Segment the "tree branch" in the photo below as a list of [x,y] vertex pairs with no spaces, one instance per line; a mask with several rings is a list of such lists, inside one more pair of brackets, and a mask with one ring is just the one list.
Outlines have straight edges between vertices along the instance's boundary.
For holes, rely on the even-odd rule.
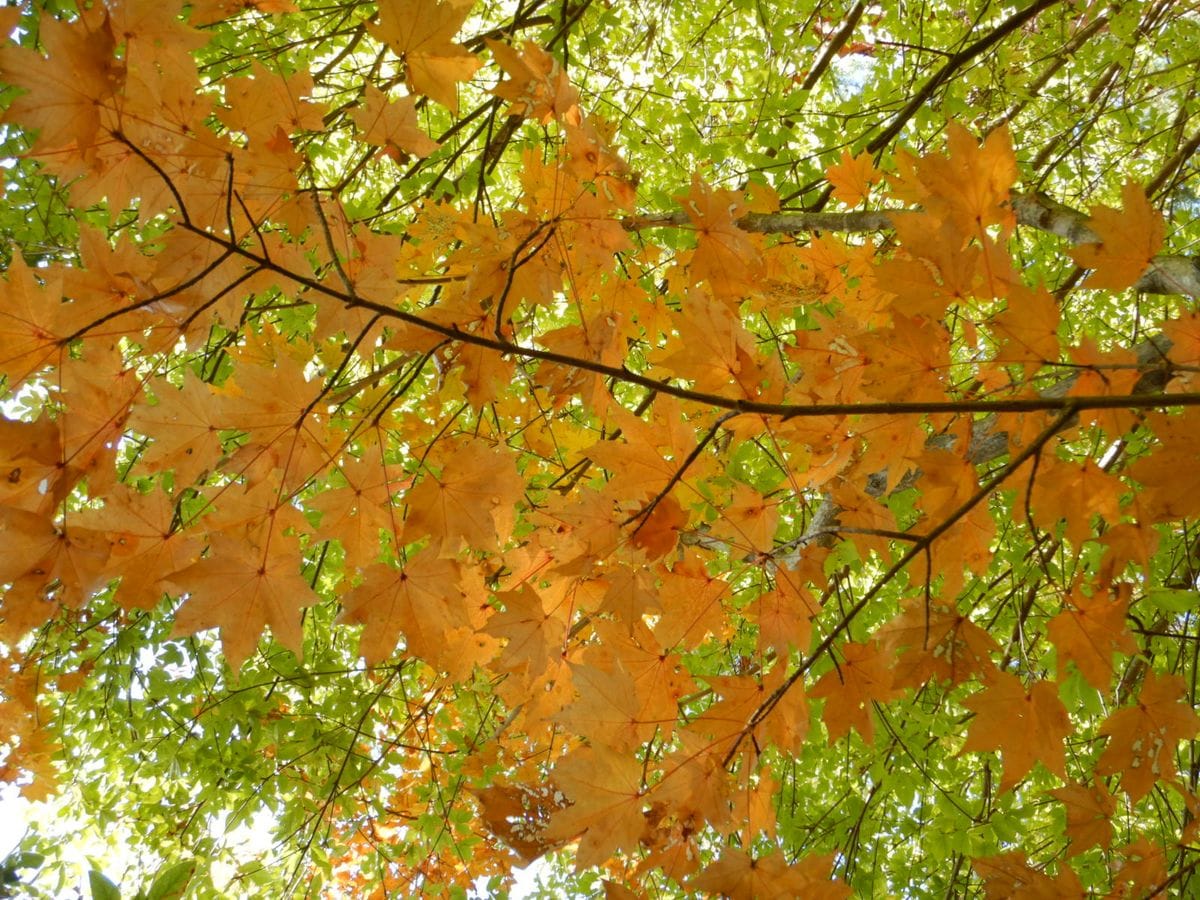
[[[894,209],[840,213],[750,213],[737,221],[738,227],[747,232],[762,234],[798,234],[822,231],[846,233],[869,233],[893,230],[893,216],[906,210]],[[1089,216],[1041,195],[1014,193],[1011,197],[1011,206],[1019,224],[1062,237],[1074,244],[1099,242],[1101,238],[1088,226]],[[1180,255],[1156,256],[1134,287],[1143,293],[1176,294],[1200,297],[1200,258]],[[626,218],[622,224],[627,230],[634,231],[659,227],[683,227],[691,224],[687,214],[683,210],[667,213],[654,213]]]

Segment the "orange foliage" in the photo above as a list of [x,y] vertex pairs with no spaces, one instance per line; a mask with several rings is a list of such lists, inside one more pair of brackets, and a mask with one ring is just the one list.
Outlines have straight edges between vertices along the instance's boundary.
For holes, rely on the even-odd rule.
[[[110,588],[123,611],[152,609],[164,591],[175,597],[174,636],[216,631],[234,674],[254,657],[266,636],[301,657],[315,604],[339,604],[337,623],[362,627],[356,651],[372,669],[399,655],[435,674],[426,707],[452,686],[487,684],[505,713],[473,767],[471,826],[496,860],[531,860],[574,841],[577,866],[607,866],[618,893],[621,861],[641,857],[693,889],[739,897],[848,897],[830,853],[794,860],[754,839],[775,829],[770,760],[808,747],[813,699],[830,741],[877,741],[878,709],[950,685],[962,753],[1001,754],[1001,791],[1058,778],[1071,854],[1112,844],[1110,776],[1133,804],[1178,775],[1175,750],[1200,729],[1181,678],[1152,671],[1104,720],[1094,781],[1068,781],[1066,746],[1077,738],[1061,687],[1073,671],[1108,696],[1118,657],[1142,652],[1129,626],[1129,584],[1117,584],[1127,562],[1144,567],[1158,540],[1150,526],[1200,512],[1176,470],[1195,471],[1197,414],[1094,413],[1110,440],[1149,427],[1161,446],[1123,471],[1070,445],[1075,414],[1131,393],[1138,375],[1118,355],[1059,343],[1060,309],[1044,287],[1024,285],[1009,252],[1017,162],[1005,127],[982,143],[952,124],[946,154],[901,155],[891,197],[916,208],[894,214],[898,248],[822,237],[803,247],[755,234],[748,196],[693,175],[678,218],[696,239],[660,271],[662,297],[643,287],[661,251],[629,237],[637,182],[550,52],[488,40],[508,114],[558,130],[560,152],[527,155],[513,205],[489,219],[452,205],[420,207],[403,241],[350,221],[339,196],[308,181],[304,137],[333,127],[307,73],[283,75],[259,65],[207,92],[187,51],[205,39],[162,6],[125,31],[116,4],[93,4],[72,22],[42,17],[41,51],[5,46],[0,74],[21,92],[4,117],[37,134],[32,153],[83,202],[137,203],[141,222],[157,219],[162,231],[143,249],[84,235],[84,265],[10,266],[0,290],[0,366],[11,392],[34,386],[48,397],[40,417],[0,423],[0,582],[11,585],[0,603],[8,644]],[[367,156],[425,157],[440,150],[421,122],[426,97],[451,110],[483,60],[455,39],[472,6],[462,0],[385,0],[365,31],[402,61],[408,97],[369,84],[351,118]],[[1057,654],[1058,682],[987,633],[967,586],[991,565],[998,523],[1107,547],[1108,563],[1053,611],[1037,610]],[[1129,286],[1162,247],[1163,223],[1138,187],[1126,187],[1124,211],[1095,208],[1091,226],[1100,242],[1073,251],[1097,289]],[[1036,869],[1018,852],[975,859],[987,896],[1083,896],[1072,868]],[[4,736],[14,748],[5,772],[35,771],[44,790],[48,766],[29,675],[5,675]],[[881,178],[869,157],[847,153],[828,172],[836,200],[858,206]],[[1162,877],[1157,850],[1141,842],[1126,847],[1115,880],[1134,892]],[[785,298],[824,297],[806,329],[769,336],[748,317],[802,304]],[[1080,373],[1067,398],[1040,391],[1034,375],[1070,356]],[[449,852],[388,881],[395,890],[435,870],[468,885]],[[275,319],[263,302],[280,291],[306,305],[312,322]],[[985,459],[975,445],[985,411],[1005,446]],[[352,859],[392,824],[344,835]],[[837,566],[870,561],[854,580],[827,563],[834,540],[844,542]],[[314,548],[339,547],[339,578],[319,568]],[[771,460],[772,483],[744,474],[749,457]],[[1176,322],[1172,340],[1194,356],[1194,330]],[[481,758],[520,762],[506,783]],[[897,604],[885,615],[871,607],[885,585]],[[182,347],[199,363],[179,369],[166,361]],[[222,15],[211,3],[193,12],[193,25]],[[754,216],[773,208],[773,193],[759,190]],[[921,495],[906,510],[896,498],[915,484]]]

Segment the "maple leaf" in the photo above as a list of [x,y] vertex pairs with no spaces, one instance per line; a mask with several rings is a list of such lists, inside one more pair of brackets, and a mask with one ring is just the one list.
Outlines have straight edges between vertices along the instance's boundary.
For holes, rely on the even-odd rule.
[[867,274],[880,291],[888,295],[887,309],[909,317],[932,321],[942,319],[953,305],[967,303],[978,294],[986,293],[979,277],[982,253],[975,245],[957,248],[958,233],[951,223],[938,221],[926,213],[897,214],[896,232],[901,245],[901,254],[883,261]]
[[12,507],[0,507],[0,533],[3,537],[5,550],[0,556],[0,583],[11,583],[35,568],[41,570],[38,574],[44,575],[46,567],[42,565],[55,551],[59,535],[51,521],[44,516]]
[[566,625],[557,607],[548,610],[542,597],[530,587],[522,586],[520,590],[501,593],[498,598],[504,603],[504,610],[491,617],[486,627],[486,632],[506,642],[497,664],[504,670],[514,671],[521,670],[531,677],[546,672],[552,658],[561,657]]
[[124,64],[114,56],[118,44],[112,31],[109,15],[104,6],[98,4],[84,9],[74,22],[66,22],[45,13],[40,17],[38,35],[47,56],[6,43],[0,46],[0,81],[28,91],[15,99],[4,113],[4,121],[20,121],[24,127],[38,131],[38,149],[60,150],[69,147],[79,156],[91,152],[97,141],[105,115],[114,103],[124,81]]
[[665,350],[651,355],[651,360],[668,369],[673,376],[693,381],[699,390],[718,392],[733,384],[744,397],[756,398],[767,373],[757,363],[753,339],[740,323],[728,305],[700,290],[692,290],[684,301],[680,315],[673,319],[680,336],[677,342],[671,342]]
[[152,470],[174,470],[176,486],[191,485],[198,476],[215,465],[223,452],[221,432],[229,427],[226,418],[227,401],[209,385],[194,378],[188,378],[177,388],[163,381],[155,386],[156,404],[138,403],[132,407],[128,422],[130,429],[153,439],[138,461]]
[[[642,720],[641,707],[633,678],[622,668],[602,656],[598,658],[589,655],[589,661],[599,662],[603,667],[589,664],[572,666],[572,681],[580,697],[556,717],[571,733],[601,737],[606,745],[617,751],[622,752],[637,748],[653,735],[661,722]],[[674,723],[676,711],[672,706],[664,723]]]
[[841,646],[842,661],[818,680],[808,692],[811,698],[826,698],[823,720],[831,743],[848,734],[853,727],[868,744],[873,740],[874,732],[871,710],[872,702],[885,702],[899,696],[892,683],[893,659],[891,652],[877,641],[866,643],[847,642]]
[[1099,690],[1107,690],[1111,681],[1113,670],[1112,658],[1114,651],[1133,656],[1138,648],[1126,624],[1128,601],[1126,597],[1118,596],[1110,599],[1106,591],[1098,590],[1089,597],[1074,589],[1069,599],[1072,608],[1065,609],[1048,623],[1047,632],[1058,651],[1060,680],[1068,661],[1073,662],[1087,681]]
[[956,122],[949,122],[947,129],[948,154],[931,153],[917,159],[906,153],[898,154],[897,160],[901,175],[895,180],[897,196],[922,206],[937,217],[953,224],[961,238],[959,244],[972,237],[979,237],[987,226],[999,223],[1006,234],[1011,232],[1016,220],[1009,203],[1010,192],[1018,174],[1010,133],[1005,125],[993,130],[981,146],[967,130]]
[[761,265],[761,257],[753,238],[738,227],[737,221],[747,210],[742,192],[720,189],[714,189],[695,174],[688,195],[679,197],[696,231],[697,247],[690,260],[692,282],[706,281],[716,296],[724,298],[750,289]]
[[250,10],[266,14],[279,14],[299,11],[297,7],[288,0],[193,0],[189,3],[191,24],[198,26],[210,25]]
[[852,207],[857,206],[868,198],[872,185],[877,183],[884,177],[875,167],[870,154],[863,152],[852,158],[849,149],[843,149],[840,162],[826,168],[826,179],[833,189],[832,194],[835,200]]
[[1200,447],[1200,416],[1185,411],[1181,415],[1150,414],[1146,420],[1160,444],[1153,454],[1136,461],[1128,468],[1130,476],[1142,483],[1142,489],[1138,494],[1138,505],[1144,522],[1158,522],[1190,517],[1200,513],[1200,468],[1192,464]]
[[405,650],[408,655],[424,660],[437,669],[462,671],[456,660],[463,648],[452,650],[447,638],[470,623],[465,594],[460,585],[462,574],[458,562],[441,558],[429,548],[425,548],[399,567],[378,563],[367,568],[360,584],[343,597],[339,622],[365,625],[358,649],[367,664],[373,666],[391,656],[401,636],[405,637]]
[[1121,516],[1120,499],[1126,489],[1119,479],[1109,474],[1090,460],[1086,460],[1080,465],[1052,459],[1043,461],[1039,467],[1030,498],[1030,506],[1043,525],[1065,519],[1065,536],[1076,547],[1092,534],[1092,516],[1098,516],[1102,522],[1118,522]]
[[385,153],[400,161],[401,153],[424,157],[435,151],[440,145],[418,127],[415,98],[409,96],[390,101],[387,96],[373,84],[368,83],[365,88],[364,102],[351,111],[350,116],[363,132],[363,139],[372,144],[384,148]]
[[588,652],[588,661],[602,671],[620,670],[628,673],[633,683],[633,695],[636,702],[633,719],[640,723],[653,723],[660,735],[669,736],[674,726],[680,698],[696,689],[696,684],[685,668],[679,655],[665,652],[644,623],[636,623],[632,629],[615,622],[599,619],[592,625],[602,644]]
[[331,480],[331,485],[345,483],[344,487],[331,487],[305,500],[305,507],[321,512],[320,526],[314,534],[315,538],[333,538],[340,541],[350,562],[355,565],[370,564],[379,554],[381,532],[396,533],[400,528],[399,510],[392,504],[392,499],[398,492],[411,486],[412,479],[407,477],[400,466],[389,464],[382,459],[378,447],[366,448],[362,458],[346,458],[337,467],[338,478]]
[[610,556],[621,540],[621,530],[615,513],[618,496],[609,490],[581,492],[572,498],[553,495],[541,509],[534,511],[531,518],[539,525],[538,531],[545,539],[548,545],[545,549],[552,555],[555,570],[567,576],[587,571],[599,560]]
[[251,76],[227,79],[224,83],[226,108],[220,112],[220,119],[232,129],[245,133],[252,142],[267,142],[273,137],[277,128],[282,128],[285,133],[290,134],[300,131],[320,131],[323,127],[324,105],[310,101],[314,91],[313,80],[306,70],[283,76],[275,73],[256,62],[251,66]]
[[508,115],[535,118],[544,124],[557,117],[577,126],[581,121],[578,109],[578,92],[570,83],[558,60],[534,43],[526,40],[519,54],[506,44],[489,39],[487,44],[500,66],[510,77],[492,90],[495,95],[509,101]]
[[1009,288],[1006,309],[993,319],[992,326],[1004,342],[1002,353],[997,355],[997,361],[1021,363],[1027,376],[1045,363],[1057,362],[1060,352],[1060,344],[1057,334],[1061,316],[1058,302],[1044,287],[1030,288],[1015,283]]
[[303,639],[301,610],[318,602],[318,598],[307,581],[300,576],[295,553],[279,547],[280,541],[267,553],[218,532],[211,536],[208,556],[166,577],[166,581],[187,598],[175,615],[173,637],[186,636],[212,628],[219,629],[223,654],[236,674],[254,649],[265,627],[270,626],[274,640],[301,657]]
[[1059,864],[1057,874],[1053,876],[1030,866],[1024,853],[1014,851],[993,856],[976,858],[971,861],[972,868],[983,878],[985,895],[990,900],[1082,900],[1086,895],[1075,871],[1063,862]]
[[747,756],[752,758],[758,755],[758,748],[774,744],[787,751],[798,751],[808,734],[810,719],[806,695],[799,684],[793,682],[772,708],[769,716],[750,729],[750,722],[763,705],[785,682],[786,666],[777,665],[765,677],[750,675],[710,676],[706,679],[721,699],[688,726],[688,731],[711,737],[713,751],[723,745],[727,748],[748,735],[752,739],[743,745]]
[[1168,873],[1169,860],[1166,848],[1153,842],[1143,834],[1136,840],[1120,848],[1117,852],[1123,857],[1113,877],[1114,891],[1112,896],[1129,897],[1161,897],[1167,894],[1162,888],[1170,884]]
[[674,549],[679,539],[679,534],[688,523],[688,513],[674,498],[667,496],[657,503],[647,516],[641,518],[631,539],[630,544],[643,552],[648,560],[659,560]]
[[[663,610],[659,594],[659,571],[642,564],[628,565],[613,563],[606,566],[603,582],[607,588],[598,611],[611,614],[631,632],[642,622],[645,614]],[[664,635],[660,634],[655,639],[661,643]]]
[[[735,800],[734,787],[724,764],[724,756],[730,745],[726,739],[714,742],[707,726],[699,730],[690,726],[677,734],[679,749],[664,758],[662,770],[669,776],[654,786],[652,797],[656,805],[673,813],[681,821],[696,824],[705,823],[723,832],[731,829],[731,806]],[[723,737],[740,732],[745,724],[734,719],[718,724],[715,730]],[[743,686],[756,679],[743,679]]]
[[8,506],[48,516],[63,499],[72,485],[64,484],[66,473],[62,466],[62,452],[59,427],[45,416],[33,422],[16,421],[0,416],[0,506]]
[[670,577],[665,579],[657,598],[663,613],[653,627],[655,637],[665,647],[671,648],[679,645],[695,649],[709,634],[722,634],[729,625],[724,604],[728,600],[733,588],[727,579],[709,574],[701,559],[692,552],[672,567]]
[[994,638],[982,628],[955,610],[940,604],[910,603],[899,616],[881,628],[878,635],[884,646],[900,651],[894,670],[894,686],[899,687],[919,687],[930,681],[948,680],[956,685],[976,676],[987,677],[995,668],[990,655],[1000,649]]
[[1067,818],[1066,833],[1070,841],[1068,855],[1073,856],[1095,846],[1107,849],[1111,844],[1113,833],[1112,818],[1116,810],[1116,801],[1102,781],[1096,778],[1091,786],[1073,783],[1049,792],[1065,805]]
[[892,327],[862,335],[854,339],[854,345],[860,351],[864,373],[862,384],[864,393],[885,400],[919,400],[945,397],[945,380],[949,365],[949,341],[941,329],[930,329],[924,320],[896,314]]
[[764,900],[768,898],[806,897],[816,900],[841,900],[851,895],[850,887],[837,879],[830,879],[828,874],[834,859],[833,854],[808,856],[799,863],[789,864],[781,852],[775,851],[756,857],[739,848],[726,847],[718,858],[688,882],[688,887],[694,890],[717,893],[735,900]]
[[481,816],[488,829],[516,851],[524,864],[528,865],[562,843],[550,840],[543,834],[551,814],[565,805],[566,799],[551,785],[492,785],[485,788],[471,790],[481,806]]
[[55,269],[36,273],[46,280],[45,286],[39,283],[34,273],[17,253],[8,266],[6,279],[0,284],[0,370],[16,386],[56,359],[61,349],[61,337],[67,333],[61,323],[61,306],[46,302],[46,297],[61,292],[61,274]]
[[457,82],[468,80],[483,63],[462,45],[452,41],[471,11],[473,0],[383,0],[378,7],[378,21],[368,23],[368,31],[405,59],[408,85],[414,91],[428,96],[456,113],[458,109]]
[[1147,672],[1135,705],[1118,709],[1111,713],[1099,728],[1099,734],[1109,737],[1109,741],[1096,764],[1096,772],[1100,775],[1120,774],[1122,788],[1134,803],[1147,794],[1158,780],[1170,780],[1176,775],[1175,756],[1179,742],[1194,738],[1200,729],[1200,716],[1184,701],[1187,691],[1184,679],[1176,675]]
[[762,593],[747,610],[748,616],[758,624],[757,646],[761,651],[771,647],[777,652],[786,653],[792,649],[807,649],[812,631],[812,623],[819,610],[819,602],[792,577],[777,577],[777,589]]
[[576,869],[582,869],[602,862],[619,849],[634,849],[645,826],[643,808],[645,803],[641,764],[634,758],[603,747],[583,747],[569,753],[554,767],[551,778],[573,805],[554,813],[544,835],[550,840],[569,839],[579,836],[579,845],[576,854]]
[[511,534],[515,518],[515,506],[523,494],[524,482],[518,474],[511,454],[480,440],[472,439],[459,446],[439,475],[426,474],[418,484],[404,496],[408,509],[402,540],[407,543],[429,535],[445,555],[455,555],[463,544],[478,550],[496,550]]
[[[682,409],[670,400],[655,404],[649,423],[621,408],[611,411],[612,427],[620,428],[624,441],[599,440],[586,449],[588,457],[611,472],[613,477],[609,487],[614,494],[629,500],[646,499],[655,495],[674,478],[682,461],[688,457],[696,444],[695,425],[684,417]],[[695,478],[704,478],[713,469],[711,456],[701,456],[688,467],[688,475]]]
[[1068,252],[1081,267],[1094,270],[1082,285],[1094,289],[1123,290],[1136,282],[1162,247],[1165,235],[1165,223],[1161,214],[1150,205],[1143,189],[1134,182],[1126,182],[1122,189],[1123,210],[1100,205],[1092,206],[1088,225],[1100,239],[1099,243],[1082,244]]
[[731,501],[721,509],[720,518],[711,526],[711,535],[722,537],[750,551],[765,552],[771,549],[779,518],[777,504],[768,500],[760,493],[744,485],[735,485]]
[[1071,731],[1071,724],[1054,682],[1036,681],[1028,691],[1018,677],[1008,672],[996,671],[989,676],[986,688],[963,700],[963,705],[976,713],[960,752],[997,750],[1003,754],[1003,774],[1000,784],[1001,792],[1013,789],[1039,760],[1048,770],[1062,778],[1066,777],[1063,741]]
[[104,534],[110,545],[107,566],[109,574],[122,579],[115,598],[126,609],[151,609],[162,599],[165,579],[191,564],[199,557],[203,545],[187,531],[175,528],[176,499],[158,489],[145,492],[133,490],[125,485],[115,485],[106,493],[104,508],[83,510],[73,519],[82,525]]

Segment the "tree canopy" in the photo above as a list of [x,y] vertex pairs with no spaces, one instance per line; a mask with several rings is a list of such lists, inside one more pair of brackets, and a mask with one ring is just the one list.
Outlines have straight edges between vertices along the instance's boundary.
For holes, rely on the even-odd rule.
[[[4,276],[0,283],[0,762],[4,778],[49,809],[1,869],[26,894],[51,897],[81,875],[64,847],[91,846],[95,897],[501,895],[515,869],[540,859],[540,879],[559,895],[1145,897],[1198,891],[1200,465],[1198,186],[1200,14],[1181,0],[980,0],[970,3],[520,0],[34,0],[0,9]],[[268,829],[268,849],[248,854],[236,840]]]

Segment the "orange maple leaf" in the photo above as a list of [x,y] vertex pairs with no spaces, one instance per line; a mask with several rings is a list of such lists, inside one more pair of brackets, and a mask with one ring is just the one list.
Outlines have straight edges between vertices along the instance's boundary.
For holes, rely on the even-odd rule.
[[1073,856],[1095,846],[1107,849],[1111,843],[1113,832],[1112,817],[1116,810],[1116,801],[1103,782],[1097,778],[1091,786],[1073,783],[1049,792],[1066,806],[1066,834],[1071,843],[1067,855]]
[[0,545],[4,548],[0,556],[0,584],[12,584],[3,599],[5,607],[4,618],[14,621],[46,620],[47,609],[27,613],[14,607],[36,597],[39,608],[52,595],[59,601],[76,606],[103,588],[110,578],[107,566],[110,547],[103,532],[81,526],[73,516],[57,527],[47,516],[10,506],[0,506]]
[[848,642],[841,646],[842,663],[819,679],[809,692],[811,698],[826,698],[823,719],[831,743],[843,736],[853,727],[867,743],[872,742],[874,733],[871,709],[872,702],[884,702],[894,699],[899,693],[893,686],[894,659],[891,650],[873,639],[867,644]]
[[1053,876],[1030,865],[1024,853],[1014,851],[989,857],[980,857],[972,860],[971,865],[984,881],[984,890],[987,900],[1083,900],[1087,896],[1078,877],[1072,868],[1064,863],[1059,863],[1057,874]]
[[84,509],[73,518],[87,527],[103,531],[111,546],[107,567],[109,575],[122,578],[115,599],[126,609],[151,609],[162,599],[164,579],[194,562],[204,546],[190,532],[172,527],[176,512],[176,499],[158,488],[143,493],[118,483],[107,490],[103,509]]
[[1030,288],[1018,283],[1010,286],[1006,309],[993,319],[992,326],[1003,343],[997,355],[997,362],[1022,364],[1027,376],[1045,363],[1057,362],[1061,351],[1057,332],[1060,322],[1059,302],[1044,287]]
[[748,736],[750,740],[742,742],[741,751],[755,757],[760,747],[772,744],[787,752],[798,751],[809,733],[810,715],[806,696],[800,684],[793,683],[772,708],[769,715],[750,730],[747,725],[772,694],[783,685],[786,677],[786,666],[776,665],[767,676],[760,677],[753,675],[705,676],[706,680],[721,698],[688,726],[689,732],[703,735],[710,739],[713,752],[722,754],[737,741]]
[[451,646],[450,636],[470,624],[464,591],[460,585],[462,573],[457,561],[441,558],[428,546],[399,567],[378,563],[365,570],[362,583],[343,597],[338,623],[364,624],[358,652],[370,666],[376,665],[391,655],[403,634],[407,654],[425,661],[438,670],[460,670],[454,659],[464,648]]
[[602,644],[589,650],[588,661],[599,668],[609,670],[618,668],[628,673],[633,681],[633,689],[637,704],[636,717],[637,722],[654,722],[659,729],[660,735],[669,736],[673,730],[678,711],[678,699],[696,689],[695,682],[683,666],[680,656],[665,651],[644,623],[638,622],[631,628],[612,620],[598,619],[592,625]]
[[1047,631],[1058,652],[1060,680],[1063,676],[1066,663],[1072,661],[1087,681],[1101,691],[1107,690],[1111,681],[1113,670],[1112,658],[1115,651],[1131,656],[1137,652],[1138,647],[1126,625],[1128,598],[1119,596],[1110,599],[1107,591],[1097,590],[1090,598],[1075,588],[1069,598],[1071,608],[1066,608],[1048,623]]
[[565,797],[550,784],[532,785],[506,785],[494,784],[487,787],[470,791],[480,803],[481,818],[490,831],[516,852],[524,864],[528,865],[561,843],[549,840],[543,833],[551,813],[565,805]]
[[1123,211],[1100,205],[1092,206],[1089,226],[1100,239],[1099,243],[1082,244],[1068,252],[1081,267],[1094,269],[1082,286],[1097,289],[1122,290],[1135,284],[1162,247],[1165,236],[1165,223],[1161,214],[1151,206],[1142,188],[1134,182],[1128,182],[1122,187]]
[[758,625],[757,647],[761,651],[771,649],[784,654],[793,649],[807,650],[812,632],[812,623],[820,609],[818,601],[808,589],[796,583],[793,579],[785,577],[777,579],[777,589],[763,592],[747,609],[747,616]]
[[688,523],[689,514],[672,496],[666,496],[659,501],[651,512],[640,520],[629,543],[643,552],[647,560],[657,560],[667,555],[677,545],[680,533]]
[[1039,680],[1027,691],[1020,679],[1008,672],[992,672],[985,688],[965,699],[962,705],[976,713],[960,752],[997,750],[1003,754],[1003,774],[1000,784],[1001,792],[1013,788],[1039,760],[1053,774],[1066,778],[1063,741],[1072,729],[1065,707],[1059,698],[1056,683]]
[[323,128],[324,105],[307,99],[313,96],[314,87],[311,75],[305,70],[283,76],[269,70],[256,61],[251,67],[251,76],[224,80],[225,107],[219,113],[220,120],[234,130],[244,132],[251,141],[266,142],[272,138],[277,127],[281,127],[287,135],[302,131],[320,132]]
[[1200,729],[1200,717],[1185,700],[1187,692],[1186,682],[1180,676],[1147,672],[1135,706],[1120,708],[1109,715],[1099,729],[1100,734],[1110,738],[1096,765],[1096,774],[1103,775],[1120,774],[1122,788],[1135,803],[1147,794],[1158,780],[1172,780],[1176,775],[1175,755],[1179,742],[1194,738]]
[[368,31],[405,59],[408,85],[414,91],[425,95],[458,113],[457,82],[468,80],[482,64],[480,59],[452,39],[458,32],[474,5],[473,0],[381,0],[378,9],[378,21],[369,23]]
[[399,510],[393,506],[392,499],[400,491],[409,487],[413,480],[406,476],[400,466],[385,462],[378,446],[366,448],[361,458],[348,457],[340,461],[335,476],[331,476],[329,487],[305,500],[305,508],[321,512],[320,526],[313,535],[315,539],[335,538],[341,542],[349,565],[366,565],[374,561],[379,553],[381,532],[396,533],[400,527]]
[[684,300],[679,315],[671,318],[679,335],[678,340],[669,342],[664,350],[651,355],[650,359],[666,368],[672,376],[693,381],[698,390],[726,393],[732,384],[734,393],[739,393],[748,398],[757,398],[766,374],[757,361],[753,337],[745,329],[727,303],[712,297],[706,291],[692,290]]
[[1101,522],[1119,522],[1121,514],[1120,499],[1126,488],[1120,480],[1089,460],[1079,464],[1049,458],[1040,463],[1030,497],[1030,506],[1040,524],[1046,527],[1059,520],[1065,520],[1065,537],[1077,547],[1093,533],[1092,518],[1097,515]]
[[953,608],[912,601],[901,614],[881,629],[879,636],[884,645],[894,650],[902,650],[894,668],[894,684],[898,687],[918,687],[932,680],[959,684],[974,676],[986,675],[996,668],[990,656],[1000,648],[989,633]]
[[720,517],[712,524],[711,535],[731,541],[734,545],[747,551],[765,553],[771,550],[779,518],[777,503],[766,499],[761,493],[745,485],[739,484],[734,486],[732,500],[720,510]]
[[668,716],[663,723],[642,718],[642,707],[631,675],[602,654],[588,654],[588,662],[601,664],[572,665],[572,681],[579,694],[579,698],[555,717],[570,733],[592,738],[619,752],[626,752],[638,748],[655,733],[660,725],[673,725],[676,715],[675,706],[670,707]]
[[61,274],[57,267],[36,272],[46,282],[45,286],[39,283],[33,270],[28,267],[19,253],[15,253],[7,269],[7,279],[0,282],[0,371],[14,387],[55,360],[63,349],[60,338],[69,332],[62,326],[62,304],[47,302],[47,297],[61,294]]
[[1200,449],[1200,415],[1189,408],[1180,414],[1150,413],[1145,419],[1160,444],[1152,453],[1134,462],[1129,468],[1129,474],[1143,485],[1136,498],[1141,520],[1146,524],[1200,515],[1200,467],[1194,464]]
[[1113,877],[1114,892],[1109,896],[1134,898],[1151,897],[1155,898],[1168,896],[1163,888],[1171,883],[1168,874],[1169,859],[1166,848],[1144,835],[1117,850],[1122,859]]
[[834,861],[834,854],[809,855],[797,863],[789,864],[782,852],[776,850],[756,857],[739,848],[726,847],[717,860],[708,864],[700,874],[689,880],[687,887],[693,890],[716,894],[736,900],[781,900],[785,898],[802,897],[814,900],[841,900],[852,895],[849,886],[829,874]]
[[903,400],[908,401],[944,399],[947,389],[946,378],[950,368],[949,341],[944,329],[930,325],[925,319],[896,314],[891,327],[857,336],[851,341],[861,354],[863,370],[862,387],[864,394],[883,400]]
[[833,190],[832,194],[835,199],[851,207],[857,206],[868,198],[872,185],[877,183],[884,177],[875,167],[870,154],[864,152],[852,158],[849,149],[843,149],[840,162],[826,168],[826,177]]
[[48,516],[63,499],[72,486],[67,481],[63,466],[59,424],[44,416],[32,423],[0,417],[0,495],[0,505],[14,507]]
[[367,83],[363,101],[349,115],[363,132],[363,139],[369,143],[384,148],[384,152],[396,158],[398,151],[421,157],[427,156],[441,146],[418,127],[415,98],[411,96],[402,97],[392,101],[373,84]]
[[174,484],[179,488],[191,485],[199,475],[215,466],[222,455],[221,431],[230,427],[226,419],[226,408],[230,403],[210,385],[193,377],[187,377],[178,388],[164,379],[154,384],[155,404],[139,403],[132,407],[128,424],[131,429],[152,439],[138,462],[152,471],[174,470]]
[[515,506],[523,495],[524,482],[517,472],[512,454],[479,439],[471,439],[459,447],[439,475],[428,474],[404,497],[408,510],[402,540],[407,544],[429,535],[447,556],[456,555],[464,544],[474,549],[495,551],[511,534],[516,515]]
[[681,200],[697,234],[697,248],[690,258],[690,269],[692,284],[704,280],[718,297],[733,296],[751,288],[761,267],[761,257],[755,240],[735,223],[747,210],[743,194],[738,191],[712,188],[698,176],[694,175],[689,193],[676,199]]
[[642,764],[634,757],[600,745],[573,750],[555,766],[551,777],[572,805],[554,814],[544,835],[550,840],[580,838],[575,860],[577,871],[602,863],[619,850],[634,850],[646,824],[643,809],[645,801],[642,783]]
[[40,17],[38,32],[39,43],[46,49],[46,55],[4,41],[0,46],[0,81],[27,91],[16,98],[3,114],[3,121],[19,121],[23,127],[39,132],[36,145],[39,150],[60,150],[69,146],[80,156],[92,151],[104,124],[111,122],[112,110],[123,85],[125,74],[124,62],[115,58],[118,41],[113,33],[108,12],[104,5],[96,4],[84,8],[75,20],[68,22],[46,13]]
[[558,60],[534,43],[526,40],[520,53],[503,43],[489,39],[487,43],[495,58],[510,78],[493,89],[495,96],[511,101],[506,114],[537,119],[544,124],[556,118],[577,126],[583,121],[578,108],[578,92],[570,83]]
[[709,634],[723,635],[729,624],[726,606],[732,592],[732,586],[729,580],[710,574],[699,556],[690,551],[684,558],[674,564],[658,592],[658,599],[663,612],[653,628],[656,639],[670,649],[679,644],[689,649],[698,647]]
[[541,595],[526,584],[518,590],[501,593],[497,596],[504,604],[504,609],[490,618],[485,629],[487,633],[507,641],[496,663],[504,671],[523,671],[528,677],[542,674],[551,663],[560,661],[566,629],[566,623],[558,606],[549,609]]
[[265,553],[241,541],[219,533],[212,536],[207,557],[169,576],[166,580],[187,598],[175,615],[172,637],[186,636],[214,627],[219,629],[223,653],[236,673],[257,645],[263,629],[269,625],[274,639],[298,657],[302,655],[303,634],[301,609],[319,602],[308,581],[300,576],[297,555],[284,551]]
[[947,154],[932,153],[917,159],[903,152],[896,156],[901,175],[895,179],[897,195],[907,201],[919,204],[942,220],[953,223],[963,244],[966,239],[981,237],[984,228],[998,223],[1007,234],[1015,226],[1015,216],[1009,204],[1010,191],[1018,176],[1017,168],[1010,135],[1006,126],[993,130],[982,145],[961,125],[951,121],[947,129]]

